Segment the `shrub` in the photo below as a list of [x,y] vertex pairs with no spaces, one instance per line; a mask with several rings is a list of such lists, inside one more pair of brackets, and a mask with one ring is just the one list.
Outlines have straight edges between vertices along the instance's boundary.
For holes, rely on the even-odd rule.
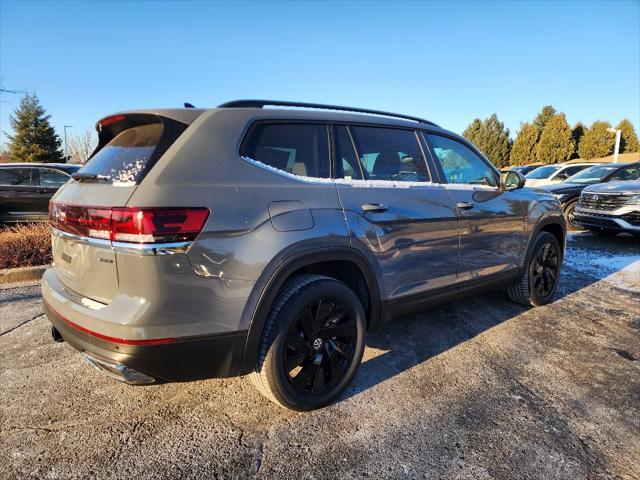
[[558,114],[549,119],[541,135],[536,148],[536,153],[538,161],[545,164],[550,164],[562,162],[569,160],[574,150],[574,145],[572,137],[572,132],[565,118],[564,114]]
[[0,231],[0,268],[13,268],[29,266],[44,265],[52,262],[50,229],[48,223],[41,224],[36,224],[20,225],[6,228]]

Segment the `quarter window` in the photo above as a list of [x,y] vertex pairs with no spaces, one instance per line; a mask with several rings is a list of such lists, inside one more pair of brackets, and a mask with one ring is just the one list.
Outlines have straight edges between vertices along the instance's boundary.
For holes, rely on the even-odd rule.
[[496,186],[496,181],[493,170],[480,157],[467,147],[460,142],[444,137],[437,135],[428,134],[427,137],[436,160],[440,163],[448,183],[463,184],[471,184]]
[[61,172],[55,170],[49,169],[39,169],[39,186],[47,188],[58,188],[64,184],[69,178],[69,176]]
[[0,185],[9,186],[32,186],[31,176],[32,168],[8,168],[6,169],[0,169]]
[[430,181],[430,176],[415,133],[414,131],[389,128],[353,126],[351,130],[361,166],[366,179],[421,182]]
[[317,124],[260,124],[253,128],[243,150],[242,155],[270,166],[295,175],[320,178],[330,178],[327,125]]

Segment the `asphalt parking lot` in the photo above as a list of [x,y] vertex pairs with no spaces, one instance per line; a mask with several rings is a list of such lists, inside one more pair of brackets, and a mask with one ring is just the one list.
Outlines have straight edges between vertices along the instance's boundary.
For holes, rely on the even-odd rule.
[[640,478],[640,242],[630,236],[604,240],[587,234],[571,235],[560,288],[553,304],[532,310],[512,304],[500,292],[461,301],[404,320],[370,336],[364,362],[352,386],[337,403],[320,411],[302,414],[281,409],[258,395],[249,382],[239,378],[133,388],[100,375],[66,344],[53,344],[41,306],[38,285],[0,289],[0,476],[4,478],[244,478],[252,476],[263,478]]

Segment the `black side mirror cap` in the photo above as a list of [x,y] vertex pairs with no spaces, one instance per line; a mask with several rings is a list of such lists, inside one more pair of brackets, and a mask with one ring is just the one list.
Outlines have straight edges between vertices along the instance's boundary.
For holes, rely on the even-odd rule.
[[500,171],[500,182],[499,187],[500,191],[508,191],[518,189],[524,187],[526,180],[524,176],[520,172],[513,170],[509,170],[505,171]]

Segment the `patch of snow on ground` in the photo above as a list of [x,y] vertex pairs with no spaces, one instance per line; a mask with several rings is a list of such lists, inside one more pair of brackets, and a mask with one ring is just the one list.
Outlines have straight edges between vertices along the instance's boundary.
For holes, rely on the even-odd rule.
[[567,267],[584,272],[619,288],[633,292],[640,292],[640,255],[633,254],[623,255],[625,254],[612,255],[605,250],[577,248],[571,245],[571,237],[568,237],[569,243],[566,254],[565,263]]

